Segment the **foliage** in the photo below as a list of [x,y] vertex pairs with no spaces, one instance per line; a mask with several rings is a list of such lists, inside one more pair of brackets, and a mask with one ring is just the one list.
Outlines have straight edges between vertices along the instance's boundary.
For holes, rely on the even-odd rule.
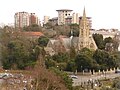
[[35,41],[32,41],[24,36],[21,36],[20,32],[15,31],[11,31],[4,29],[3,30],[1,33],[1,38],[0,40],[2,49],[1,52],[1,56],[2,56],[1,58],[3,66],[3,68],[8,69],[24,69],[29,66],[30,68],[30,66],[34,66],[35,62],[36,62],[36,58],[37,58],[35,54],[37,54],[35,50],[35,53],[33,50],[35,47],[36,43],[33,42]]
[[105,48],[104,44],[103,35],[101,34],[93,34],[93,37],[98,48],[99,49],[104,49]]
[[42,33],[49,38],[52,38],[56,36],[56,31],[52,29],[47,29],[43,28]]
[[45,69],[41,68],[38,68],[40,69],[36,69],[34,72],[34,76],[33,74],[34,77],[33,86],[35,89],[36,90],[55,90],[53,89],[60,90],[66,90],[66,86],[64,85],[64,81],[58,76],[54,73]]
[[32,24],[32,25],[25,27],[23,27],[23,30],[26,31],[34,31],[34,32],[38,31],[42,31],[42,28],[38,25],[36,24]]
[[106,46],[106,43],[113,43],[113,39],[110,37],[108,37],[104,39],[104,43]]
[[[70,25],[70,29],[73,33],[73,36],[78,37],[79,35],[79,25],[77,24],[70,24],[69,27]],[[71,34],[70,32],[69,37]]]
[[69,61],[69,57],[67,53],[59,53],[57,54],[56,54],[52,56],[46,56],[46,58],[45,63],[47,68],[53,67],[58,68],[61,70],[66,70],[68,59]]
[[46,47],[49,40],[47,37],[43,36],[42,36],[38,38],[38,45],[40,45],[42,47]]
[[[111,54],[110,55],[113,59],[113,61],[116,67],[120,67],[120,52],[114,52]],[[111,59],[110,58],[110,60],[111,60]]]
[[54,30],[55,30],[58,36],[61,35],[69,36],[69,34],[71,30],[70,31],[70,26],[68,25],[57,25],[59,26],[54,26]]
[[69,78],[68,74],[63,71],[58,70],[60,69],[51,68],[51,70],[52,70],[65,81],[65,86],[70,90],[72,90],[72,79]]
[[118,51],[119,43],[117,40],[113,40],[113,47],[115,52]]
[[93,69],[93,68],[96,63],[91,57],[85,54],[78,54],[76,57],[75,62],[77,66],[77,70],[80,71],[82,68],[82,70],[89,69]]
[[107,52],[103,50],[98,50],[100,49],[96,50],[93,56],[93,57],[96,61],[101,67],[101,69],[112,68],[116,66],[116,64],[117,58],[116,58],[112,55],[111,55]]
[[74,60],[72,60],[67,63],[66,71],[70,71],[75,72],[77,68],[76,64]]
[[75,47],[72,46],[70,49],[70,53],[69,51],[70,55],[70,59],[74,59],[76,56],[77,52],[75,51]]
[[53,60],[57,62],[57,63],[64,62],[68,62],[69,58],[68,53],[60,53],[56,54],[52,56]]
[[56,64],[57,62],[53,60],[51,56],[47,56],[45,60],[45,62],[46,68],[55,67],[58,65]]
[[[8,43],[7,50],[8,53],[4,54],[5,53],[1,53],[3,54],[3,67],[7,69],[11,69],[9,68],[16,69],[23,69],[27,66],[28,62],[32,62],[31,61],[31,58],[30,60],[29,55],[32,53],[28,51],[26,45],[25,47],[24,43],[18,40],[19,41],[10,41],[12,42]],[[32,60],[33,61],[35,62],[36,59],[34,57],[34,60]]]
[[[44,48],[47,44],[49,39],[47,37],[43,36],[38,38],[37,40],[33,41],[27,38],[23,35],[21,36],[20,32],[14,31],[14,29],[7,27],[5,27],[5,28],[1,30],[1,38],[0,40],[2,49],[1,52],[1,58],[3,66],[6,69],[24,69],[27,67],[33,67],[36,63],[36,61],[40,53],[44,56],[45,62],[46,67],[48,68],[53,67],[57,68],[61,70],[73,71],[74,72],[77,68],[79,72],[82,69],[103,69],[107,69],[120,66],[120,57],[119,52],[110,52],[104,51],[105,43],[110,43],[115,41],[110,38],[111,37],[105,38],[103,41],[103,36],[99,34],[94,34],[93,36],[97,44],[100,49],[93,51],[87,48],[84,48],[78,52],[77,53],[74,47],[72,47],[70,48],[70,52],[68,53],[59,53],[52,56],[47,56],[46,58],[46,52],[45,54]],[[78,25],[72,25],[68,26],[64,25],[65,26],[55,26],[58,28],[65,29],[66,26],[66,29],[72,28],[73,29],[78,28]]]
[[87,48],[82,48],[84,49],[81,49],[79,53],[81,54],[85,54],[91,57],[92,57],[94,53],[95,52]]
[[41,54],[40,54],[35,67],[32,73],[30,74],[32,74],[33,82],[32,83],[34,90],[56,90],[54,89],[59,90],[67,90],[66,85],[65,87],[65,82],[60,76],[55,74],[53,71],[49,70],[44,67],[44,56]]

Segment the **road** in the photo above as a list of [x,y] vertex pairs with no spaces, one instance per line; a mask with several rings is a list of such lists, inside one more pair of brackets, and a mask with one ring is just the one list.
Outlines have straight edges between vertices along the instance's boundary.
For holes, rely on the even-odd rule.
[[87,82],[89,80],[93,80],[93,81],[102,79],[106,79],[111,78],[120,77],[120,73],[112,73],[110,74],[98,75],[94,75],[84,76],[82,75],[78,76],[78,79],[73,79],[73,86],[77,86],[81,85],[81,83]]

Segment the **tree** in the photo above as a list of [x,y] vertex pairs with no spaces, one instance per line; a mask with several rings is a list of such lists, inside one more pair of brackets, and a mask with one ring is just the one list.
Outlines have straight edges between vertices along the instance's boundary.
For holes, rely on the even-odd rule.
[[85,47],[85,48],[82,49],[78,52],[81,54],[85,54],[91,57],[92,57],[94,53],[95,52],[91,50]]
[[36,24],[31,24],[33,25],[23,27],[23,30],[26,31],[34,31],[34,32],[38,31],[42,31],[42,27],[40,27],[40,26]]
[[45,27],[47,29],[53,29],[54,27],[54,25],[50,22],[47,23],[42,26]]
[[115,67],[120,67],[120,52],[114,52],[110,54],[111,60],[113,58],[113,60],[112,61],[115,63],[112,65],[115,65]]
[[42,55],[40,54],[38,58],[37,63],[32,73],[33,83],[32,82],[33,88],[31,89],[38,90],[67,90],[67,86],[66,88],[65,83],[63,79],[61,79],[61,77],[55,74],[53,71],[45,69],[45,68],[43,64],[44,64],[44,59]]
[[98,48],[99,49],[104,49],[105,48],[103,39],[103,35],[101,34],[93,34],[93,37]]
[[70,26],[68,25],[61,25],[57,26],[54,26],[54,30],[55,30],[58,36],[61,35],[69,36],[69,34],[71,30],[70,31]]
[[[16,41],[11,41],[8,45],[8,52],[7,50],[8,54],[8,55],[3,58],[6,58],[6,60],[3,60],[3,66],[4,68],[11,69],[9,68],[16,69],[14,68],[20,69],[24,69],[24,67],[25,67],[28,60],[28,53],[24,45],[22,44],[24,43],[18,40]],[[5,66],[8,64],[9,62],[10,67],[4,67]],[[14,67],[15,66],[17,67]]]
[[59,69],[51,68],[51,70],[53,70],[56,74],[57,75],[61,77],[64,81],[65,85],[66,86],[68,90],[73,90],[72,83],[73,83],[71,78],[70,78],[66,72],[58,70]]
[[43,36],[42,36],[38,38],[38,45],[40,45],[42,47],[46,47],[49,40],[47,37]]
[[35,42],[27,38],[23,35],[22,36],[20,32],[11,30],[11,31],[4,29],[2,31],[0,40],[2,49],[1,52],[1,58],[3,66],[3,68],[8,69],[25,69],[25,67],[30,66],[32,65],[33,67],[35,60],[36,62],[36,56],[35,58],[36,54],[35,56],[36,53],[33,52],[33,50],[36,44]]
[[67,64],[66,70],[68,71],[75,72],[77,70],[77,66],[76,65],[75,60],[70,60]]
[[74,46],[70,47],[70,52],[69,53],[70,59],[74,59],[76,56],[77,52],[76,52],[74,47],[72,47]]
[[111,68],[116,66],[116,58],[112,55],[111,55],[107,52],[103,50],[96,50],[93,56],[93,57],[96,61],[101,67],[101,69],[105,69],[103,70]]
[[85,54],[78,54],[75,59],[75,62],[77,66],[77,70],[80,71],[81,71],[82,68],[82,70],[87,69],[93,69],[93,68],[96,63],[96,61],[89,56]]
[[104,39],[104,43],[106,46],[106,43],[113,43],[113,39],[110,37],[108,37]]
[[[79,35],[79,25],[77,24],[70,24],[69,27],[70,25],[70,30],[72,30],[73,34],[73,36],[78,37]],[[70,33],[69,32],[70,35],[69,36],[72,34]]]
[[67,53],[59,53],[57,54],[56,54],[52,56],[53,60],[57,62],[58,63],[64,62],[68,62],[69,60],[69,54]]
[[49,69],[51,67],[57,67],[57,62],[52,59],[52,56],[46,56],[45,61],[46,68]]
[[113,40],[113,47],[115,52],[118,51],[119,43],[117,40]]

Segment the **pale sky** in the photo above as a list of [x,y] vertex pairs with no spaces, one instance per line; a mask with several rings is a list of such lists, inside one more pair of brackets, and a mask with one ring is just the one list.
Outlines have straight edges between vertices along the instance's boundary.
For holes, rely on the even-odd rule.
[[0,23],[4,23],[6,24],[10,23],[14,23],[14,14],[17,12],[25,11],[31,13],[36,13],[36,14],[40,19],[42,22],[44,15],[52,17],[57,17],[57,13],[56,10],[59,9],[71,9],[74,11],[72,12],[80,13],[81,16],[85,5],[86,11],[86,16],[92,17],[92,28],[96,29],[103,28],[109,29],[114,28],[120,29],[120,0],[1,0],[0,5]]

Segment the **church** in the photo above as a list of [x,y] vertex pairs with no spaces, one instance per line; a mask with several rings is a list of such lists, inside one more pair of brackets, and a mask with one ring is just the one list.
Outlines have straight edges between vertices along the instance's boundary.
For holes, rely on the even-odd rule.
[[80,22],[79,29],[80,27],[79,32],[79,37],[75,37],[71,36],[71,37],[60,36],[56,39],[50,39],[47,45],[47,47],[45,47],[46,54],[47,53],[51,55],[53,55],[59,52],[69,52],[71,47],[74,47],[76,51],[82,50],[81,49],[86,47],[86,48],[94,50],[98,49],[97,48],[97,46],[92,36],[91,34],[90,36],[90,27],[88,23],[88,21],[86,16],[85,7],[84,9],[82,19]]

